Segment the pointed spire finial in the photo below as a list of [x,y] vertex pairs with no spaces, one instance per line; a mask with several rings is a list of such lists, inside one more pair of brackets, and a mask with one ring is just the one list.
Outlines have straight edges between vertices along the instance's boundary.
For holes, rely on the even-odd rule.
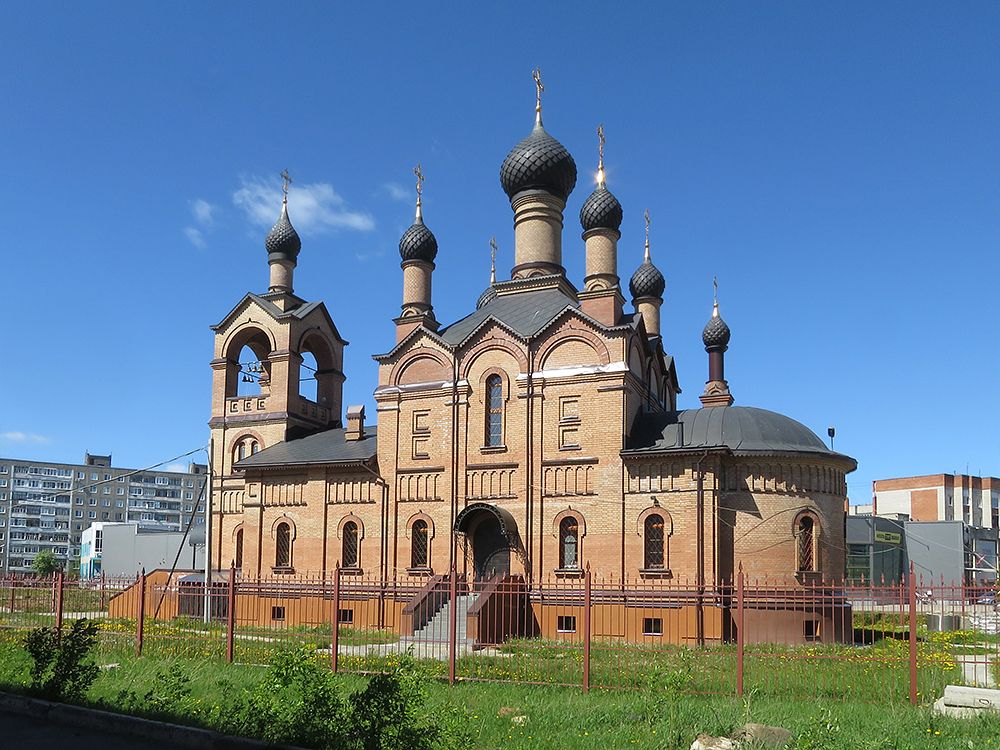
[[713,296],[713,309],[712,318],[719,318],[718,293],[718,285],[717,276],[713,276],[713,285],[714,289]]
[[289,174],[287,168],[282,171],[280,175],[282,179],[282,183],[283,205],[287,205],[288,189],[292,181],[292,179]]
[[651,262],[649,235],[650,223],[650,215],[648,209],[644,210],[645,230],[645,253],[644,258],[645,262]]
[[420,163],[419,162],[413,170],[413,172],[417,179],[416,186],[416,192],[417,196],[416,201],[416,210],[415,217],[418,222],[422,222],[422,186],[425,179]]
[[544,88],[541,78],[540,68],[536,67],[532,73],[532,77],[536,86],[536,125],[541,126],[542,124],[542,120],[541,116],[542,106],[541,101]]
[[496,282],[496,270],[495,261],[498,247],[495,236],[490,239],[491,257],[491,268],[490,283],[492,287]]
[[603,124],[599,124],[597,131],[599,146],[599,160],[597,178],[597,183],[599,187],[605,187],[604,152],[605,138]]

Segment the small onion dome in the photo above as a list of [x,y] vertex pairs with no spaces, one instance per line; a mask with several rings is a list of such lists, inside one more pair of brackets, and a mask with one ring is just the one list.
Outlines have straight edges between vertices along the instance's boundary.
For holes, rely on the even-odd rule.
[[265,239],[265,247],[269,255],[269,261],[277,261],[282,260],[295,261],[301,249],[301,241],[299,236],[289,220],[286,203],[283,203],[281,214],[278,220],[268,233]]
[[490,285],[480,296],[477,301],[476,308],[477,310],[483,307],[493,300],[497,298],[498,294],[494,286]]
[[584,231],[600,228],[619,230],[623,216],[621,205],[615,196],[602,184],[598,186],[586,200],[581,208],[580,215],[581,225]]
[[540,190],[551,194],[565,201],[576,185],[577,169],[573,158],[563,145],[547,133],[539,121],[528,136],[515,146],[506,157],[500,169],[500,181],[503,189],[512,201],[517,194],[527,190]]
[[719,314],[717,304],[714,308],[712,317],[703,330],[703,343],[707,351],[725,351],[730,340],[731,332],[728,326]]
[[665,289],[665,280],[663,275],[649,260],[645,260],[637,269],[631,277],[629,288],[633,299],[648,297],[661,299]]
[[424,224],[420,217],[403,233],[399,243],[399,251],[402,262],[420,260],[433,263],[438,250],[437,240],[433,234]]

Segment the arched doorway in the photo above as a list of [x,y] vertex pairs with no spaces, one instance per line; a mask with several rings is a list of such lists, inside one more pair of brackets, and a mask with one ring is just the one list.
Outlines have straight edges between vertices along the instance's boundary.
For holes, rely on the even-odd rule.
[[454,531],[464,535],[467,553],[471,551],[474,578],[478,583],[511,574],[511,553],[517,554],[523,558],[523,549],[517,529],[516,521],[508,510],[488,503],[472,503],[464,508],[456,518]]
[[510,543],[502,532],[500,524],[497,518],[491,514],[482,514],[482,518],[476,526],[472,535],[473,559],[476,579],[480,581],[490,580],[499,576],[506,576],[510,574]]

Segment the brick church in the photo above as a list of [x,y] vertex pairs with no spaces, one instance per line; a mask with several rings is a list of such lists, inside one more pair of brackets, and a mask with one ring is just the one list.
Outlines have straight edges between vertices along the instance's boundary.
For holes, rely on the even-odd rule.
[[[294,294],[293,278],[302,248],[284,200],[277,222],[264,240],[271,275],[266,293],[248,293],[216,326],[213,368],[211,548],[214,567],[225,570],[233,562],[245,577],[340,571],[342,576],[431,578],[455,568],[472,584],[512,575],[526,581],[579,578],[585,568],[618,580],[693,579],[708,587],[731,581],[738,567],[791,588],[844,577],[846,474],[857,467],[854,459],[832,451],[808,428],[788,417],[759,408],[735,405],[723,368],[731,333],[716,304],[702,333],[708,374],[699,408],[678,410],[679,376],[660,327],[665,278],[654,263],[646,228],[645,257],[623,285],[618,260],[622,207],[605,182],[602,133],[596,185],[579,209],[579,242],[572,235],[565,252],[586,256],[581,287],[568,277],[563,263],[564,214],[578,178],[574,158],[543,126],[539,85],[533,129],[503,159],[499,180],[513,213],[514,263],[508,279],[493,279],[468,316],[445,323],[435,317],[432,286],[438,244],[422,212],[419,173],[415,220],[400,239],[402,298],[393,340],[387,335],[374,394],[377,414],[342,404],[344,339],[323,302],[307,301]],[[316,378],[315,399],[300,396],[300,378]],[[259,384],[259,394],[239,395],[239,384],[247,379]],[[671,330],[670,339],[697,333]]]

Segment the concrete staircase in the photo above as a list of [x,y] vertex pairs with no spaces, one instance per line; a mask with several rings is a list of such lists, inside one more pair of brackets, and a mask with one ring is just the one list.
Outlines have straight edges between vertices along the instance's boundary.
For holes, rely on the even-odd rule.
[[[447,601],[423,627],[415,631],[409,640],[416,642],[440,642],[447,643],[449,639],[449,624],[452,602]],[[454,604],[457,616],[456,629],[456,639],[457,643],[469,642],[467,631],[467,615],[477,598],[475,594],[463,594],[457,596]]]

